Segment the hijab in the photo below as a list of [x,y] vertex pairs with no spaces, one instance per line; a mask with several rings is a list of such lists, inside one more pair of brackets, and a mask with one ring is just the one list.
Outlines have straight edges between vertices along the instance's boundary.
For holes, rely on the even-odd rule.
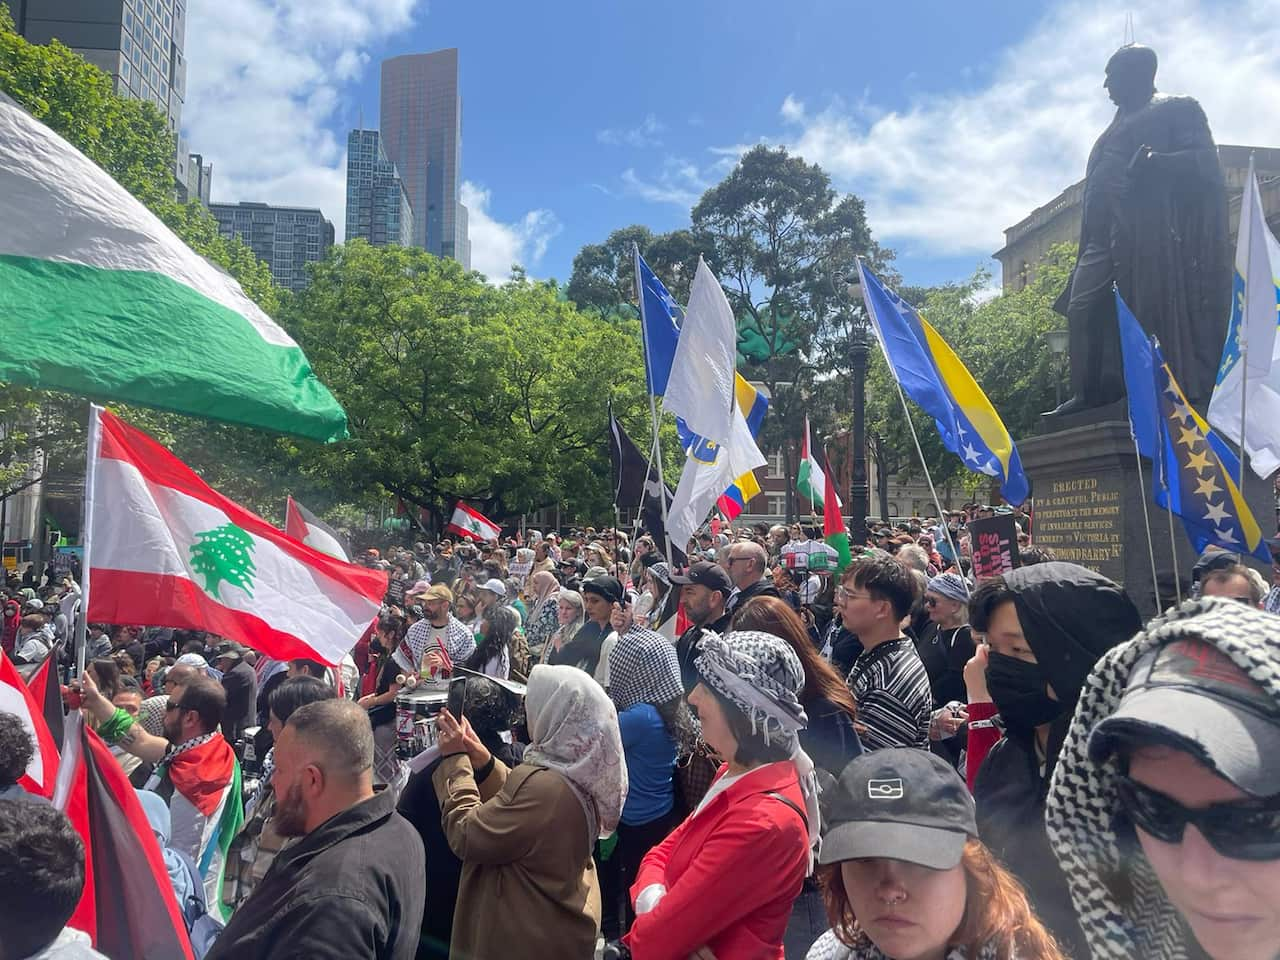
[[531,589],[530,594],[533,604],[529,612],[528,621],[531,624],[536,622],[548,603],[558,603],[558,582],[553,573],[546,571],[540,571],[533,574],[530,580]]
[[591,843],[598,837],[610,835],[617,827],[627,792],[628,783],[616,709],[600,685],[588,674],[572,666],[542,664],[531,669],[526,696],[526,713],[530,743],[523,760],[562,775],[579,800],[585,812]]

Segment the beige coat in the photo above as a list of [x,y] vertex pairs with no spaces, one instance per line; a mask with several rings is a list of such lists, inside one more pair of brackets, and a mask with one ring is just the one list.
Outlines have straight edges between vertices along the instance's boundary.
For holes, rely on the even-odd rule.
[[462,754],[443,759],[432,776],[441,809],[443,827],[450,846],[463,864],[452,931],[450,960],[590,960],[594,955],[601,914],[601,899],[583,807],[567,783],[558,773],[526,763],[511,771],[498,760],[483,783],[476,785],[470,761]]

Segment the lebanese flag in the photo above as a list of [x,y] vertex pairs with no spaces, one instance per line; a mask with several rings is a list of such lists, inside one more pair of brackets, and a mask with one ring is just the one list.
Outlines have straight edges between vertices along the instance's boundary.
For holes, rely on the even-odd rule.
[[286,521],[285,532],[290,536],[322,552],[348,562],[350,558],[336,531],[317,517],[290,496],[287,499]]
[[16,715],[33,741],[35,750],[25,772],[17,783],[30,792],[52,799],[59,763],[57,745],[43,716],[42,708],[10,659],[0,651],[0,712]]
[[464,537],[481,542],[498,539],[501,533],[501,527],[478,512],[465,505],[462,501],[458,501],[450,521],[445,529]]
[[81,899],[67,925],[88,933],[98,951],[110,957],[144,957],[157,960],[194,960],[188,934],[158,842],[129,779],[98,735],[86,727],[78,710],[69,715],[63,747],[65,760],[60,767],[54,804],[67,815],[85,845],[85,881]]
[[235,640],[279,660],[306,658],[336,666],[378,613],[387,582],[387,573],[343,562],[294,539],[207,485],[187,466],[149,436],[129,426],[108,411],[94,405],[90,425],[92,455],[88,490],[89,536],[86,542],[88,620],[115,623],[135,623],[199,629]]

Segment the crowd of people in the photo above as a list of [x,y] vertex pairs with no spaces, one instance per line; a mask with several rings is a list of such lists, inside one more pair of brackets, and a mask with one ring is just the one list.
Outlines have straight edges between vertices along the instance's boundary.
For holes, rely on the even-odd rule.
[[[271,660],[246,645],[190,630],[90,623],[84,674],[67,678],[80,590],[71,571],[8,582],[2,648],[20,666],[62,658],[67,710],[80,710],[135,786],[160,843],[196,955],[220,960],[287,957],[779,960],[1056,960],[1063,957],[1267,960],[1280,955],[1280,592],[1233,553],[1207,553],[1190,572],[1194,598],[1146,622],[1120,585],[1035,546],[1031,518],[1018,514],[1019,568],[974,581],[966,524],[995,510],[977,504],[941,517],[875,524],[844,569],[828,569],[814,531],[803,526],[718,527],[699,535],[678,564],[648,537],[590,528],[483,543],[440,541],[365,549],[358,562],[387,570],[390,582],[380,617],[341,664]],[[85,852],[65,816],[18,784],[35,747],[25,728],[0,706],[0,959],[94,957],[86,936],[66,926],[85,880]],[[407,750],[400,707],[415,689],[444,690],[430,721],[431,743]]]

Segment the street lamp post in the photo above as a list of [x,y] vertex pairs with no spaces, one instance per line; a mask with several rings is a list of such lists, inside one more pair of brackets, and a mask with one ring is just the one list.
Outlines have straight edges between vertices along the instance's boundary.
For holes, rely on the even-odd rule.
[[849,506],[851,514],[851,534],[856,546],[865,545],[867,538],[866,518],[869,511],[869,492],[867,476],[865,423],[865,402],[866,370],[869,341],[869,320],[862,306],[855,303],[861,281],[857,274],[844,280],[850,300],[845,306],[850,329],[850,356],[852,379],[852,463],[849,494]]
[[1061,383],[1069,347],[1069,332],[1064,329],[1051,330],[1045,334],[1046,343],[1052,358],[1051,366],[1054,372],[1055,402],[1056,406],[1061,406]]

